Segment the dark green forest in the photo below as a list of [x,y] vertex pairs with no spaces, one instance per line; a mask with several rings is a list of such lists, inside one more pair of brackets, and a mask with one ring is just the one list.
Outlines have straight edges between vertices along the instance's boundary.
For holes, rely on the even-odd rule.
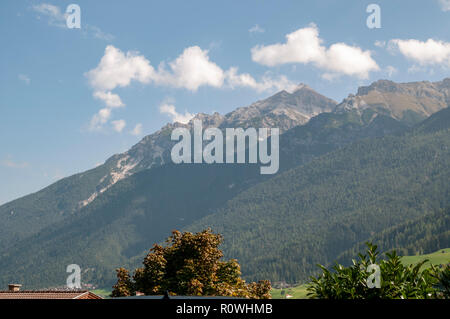
[[[370,237],[369,241],[376,242],[383,253],[394,249],[400,256],[411,255],[427,254],[438,250],[444,247],[450,247],[450,206],[445,209],[439,210],[426,214],[415,219],[387,229]],[[365,249],[365,243],[360,243],[341,254],[337,259],[338,262],[349,265],[352,258]]]
[[[236,258],[242,267],[243,278],[250,281],[268,279],[274,282],[301,283],[317,272],[316,263],[329,264],[349,250],[357,250],[360,243],[377,235],[443,209],[450,205],[450,152],[449,109],[444,109],[412,129],[388,117],[378,116],[374,119],[368,112],[339,114],[324,113],[312,119],[308,124],[294,128],[282,135],[280,143],[281,173],[272,178],[260,177],[259,166],[194,165],[167,165],[137,173],[117,183],[85,208],[66,218],[40,230],[0,252],[0,281],[5,282],[25,282],[27,288],[40,288],[64,285],[67,276],[65,266],[76,262],[83,270],[83,281],[102,287],[111,287],[117,267],[136,268],[154,243],[162,242],[168,232],[175,228],[196,231],[209,227],[224,236],[223,250],[226,258]],[[423,232],[413,233],[407,240],[418,243],[424,239]],[[442,229],[432,223],[439,219],[431,218],[429,227],[439,233]],[[385,249],[395,248],[386,240]],[[437,237],[446,235],[432,233]]]
[[[448,125],[440,130],[430,129],[426,122],[401,136],[391,136],[367,140],[350,145],[286,172],[266,182],[257,185],[237,196],[217,212],[195,223],[188,230],[195,230],[209,226],[226,237],[223,248],[227,257],[232,256],[240,261],[243,272],[250,281],[256,278],[269,278],[273,281],[302,282],[314,272],[316,263],[330,264],[343,252],[385,230],[443,209],[450,204],[450,135]],[[426,242],[423,232],[411,232],[408,240],[412,242]],[[448,232],[448,227],[440,227],[432,226],[437,231]],[[440,115],[449,118],[448,109]],[[446,237],[443,233],[433,233],[437,237]],[[383,248],[390,249],[395,247],[386,244]],[[431,219],[432,223],[439,223],[439,219]]]

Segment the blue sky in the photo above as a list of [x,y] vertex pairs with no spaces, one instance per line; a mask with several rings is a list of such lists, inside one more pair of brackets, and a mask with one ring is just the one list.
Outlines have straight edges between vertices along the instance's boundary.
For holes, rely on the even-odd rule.
[[[112,155],[126,150],[145,136],[174,120],[185,121],[198,112],[211,113],[215,111],[223,114],[269,96],[283,88],[289,90],[299,83],[305,83],[319,92],[338,101],[365,85],[381,78],[402,82],[421,80],[437,81],[449,76],[450,58],[450,0],[344,1],[108,1],[19,1],[5,0],[0,2],[0,150],[0,204],[38,190],[63,177],[94,167]],[[64,13],[70,3],[78,4],[81,10],[81,29],[67,29]],[[372,3],[378,4],[381,10],[381,28],[368,28],[366,7]]]

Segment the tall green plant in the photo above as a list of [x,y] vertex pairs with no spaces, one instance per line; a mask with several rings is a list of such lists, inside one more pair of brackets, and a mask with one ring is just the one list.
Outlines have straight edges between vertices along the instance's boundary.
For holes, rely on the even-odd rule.
[[[308,292],[309,298],[330,299],[416,299],[435,298],[440,295],[439,290],[435,287],[439,281],[435,273],[436,269],[432,268],[421,271],[421,267],[428,260],[425,260],[415,265],[404,266],[395,251],[386,254],[387,259],[381,259],[377,250],[377,246],[370,243],[366,243],[368,248],[365,254],[358,254],[359,260],[352,260],[352,265],[348,267],[337,264],[333,266],[331,271],[327,269],[322,265],[319,265],[323,272],[317,277],[312,277]],[[376,284],[377,268],[379,272],[379,284],[377,288]]]

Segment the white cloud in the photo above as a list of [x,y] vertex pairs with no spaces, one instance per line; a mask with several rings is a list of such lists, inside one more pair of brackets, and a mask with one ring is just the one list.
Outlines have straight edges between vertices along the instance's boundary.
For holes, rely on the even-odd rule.
[[33,6],[33,9],[39,13],[52,17],[56,19],[64,19],[64,13],[63,15],[59,7],[49,4],[45,3],[41,3]]
[[[120,50],[109,44],[105,49],[104,54],[97,67],[85,73],[90,84],[95,90],[93,94],[94,97],[103,101],[107,107],[100,110],[99,113],[95,114],[91,120],[90,127],[91,130],[100,130],[107,122],[111,116],[111,108],[123,107],[125,105],[122,101],[119,95],[111,92],[115,88],[128,86],[133,81],[144,83],[148,83],[155,72],[149,61],[143,56],[135,52],[130,51],[125,54]],[[123,129],[121,121],[115,121],[112,123],[115,130],[120,132]]]
[[266,31],[262,28],[257,24],[256,24],[248,30],[251,33],[263,33]]
[[374,45],[378,47],[383,48],[386,46],[386,41],[382,41],[378,40],[374,42]]
[[351,46],[344,43],[337,43],[333,44],[328,48],[323,45],[323,41],[319,36],[319,31],[316,25],[312,24],[308,27],[299,29],[291,33],[286,35],[286,42],[265,46],[260,45],[252,48],[251,52],[253,61],[268,66],[273,66],[291,63],[313,64],[317,67],[326,71],[324,78],[330,78],[342,75],[356,76],[360,78],[368,78],[369,72],[379,70],[377,63],[372,59],[370,51],[364,51],[360,48],[355,46]]
[[20,80],[26,83],[27,85],[30,84],[31,80],[28,75],[23,74],[19,74],[18,76],[19,80]]
[[439,3],[441,7],[442,11],[447,12],[445,11],[450,11],[450,0],[439,0]]
[[[249,87],[259,91],[277,89],[292,84],[284,77],[273,79],[266,75],[261,82],[256,81],[252,76],[246,73],[238,75],[236,66],[225,71],[209,59],[208,50],[203,50],[197,46],[192,46],[185,49],[180,56],[167,64],[161,63],[157,70],[151,65],[149,60],[135,52],[130,52],[125,53],[111,45],[105,48],[105,53],[97,67],[85,73],[91,86],[98,92],[109,92],[117,87],[126,87],[133,81],[143,83],[153,83],[157,85],[164,85],[177,88],[183,88],[196,92],[201,86],[220,87]],[[94,93],[95,96],[101,93]]]
[[205,85],[215,87],[222,87],[224,80],[224,72],[218,65],[210,61],[208,54],[208,50],[203,50],[197,46],[193,46],[185,49],[181,55],[175,60],[169,63],[170,71],[166,70],[163,63],[158,69],[158,73],[155,76],[154,81],[158,84],[164,84],[175,87],[188,89],[192,91],[196,91],[201,86]]
[[120,96],[109,91],[107,92],[97,91],[92,95],[96,98],[102,100],[105,104],[107,106],[113,108],[125,106],[121,100]]
[[88,24],[84,24],[84,26],[82,29],[86,31],[86,33],[90,34],[95,38],[100,39],[106,41],[110,41],[114,40],[115,37],[111,34],[107,33],[103,31],[98,27],[93,25]]
[[154,70],[149,61],[143,56],[137,54],[139,53],[129,51],[125,54],[120,50],[109,44],[105,49],[104,55],[101,59],[97,67],[89,71],[85,74],[91,86],[99,91],[110,91],[118,87],[124,87],[129,85],[131,81],[135,81],[143,83],[148,83],[154,74]]
[[[47,18],[48,25],[63,28],[67,28],[66,19],[68,13],[63,13],[59,7],[51,4],[45,3],[40,3],[42,4],[33,5],[32,8],[34,11],[38,13],[38,19],[41,19],[41,15]],[[83,23],[81,29],[82,32],[87,35],[90,35],[95,38],[100,39],[107,41],[112,41],[114,38],[114,36],[103,31],[99,27],[85,23]]]
[[[203,50],[197,46],[188,47],[174,60],[166,64],[162,62],[156,70],[147,58],[137,52],[129,51],[125,53],[110,44],[105,49],[104,54],[99,63],[95,68],[85,73],[90,85],[94,90],[93,96],[103,101],[107,107],[107,109],[121,107],[125,105],[118,94],[111,92],[118,87],[127,87],[133,82],[146,84],[150,83],[178,88],[183,88],[194,92],[203,86],[207,86],[219,88],[229,88],[244,87],[253,89],[257,91],[291,89],[296,86],[283,75],[275,79],[266,74],[259,82],[247,73],[239,74],[236,67],[232,67],[226,71],[210,60],[207,50]],[[106,114],[106,108],[102,110],[92,118],[90,127],[97,129],[107,122],[112,114],[110,110]],[[184,122],[193,116],[189,113],[181,114],[177,113],[174,108],[162,108],[167,114],[171,115],[174,121]]]
[[115,131],[120,133],[125,128],[126,124],[125,120],[121,120],[123,119],[119,120],[112,121],[113,128]]
[[394,39],[389,41],[389,46],[390,50],[397,49],[403,56],[423,66],[426,65],[445,65],[450,66],[450,42],[447,42],[430,39],[426,41],[422,41],[414,39],[403,40],[399,39]]
[[133,135],[138,136],[142,134],[143,128],[142,124],[140,123],[138,123],[130,133]]
[[281,43],[265,46],[255,46],[251,51],[253,61],[257,62],[264,65],[272,66],[289,63],[309,63],[313,61],[324,54],[324,49],[321,45],[321,40],[318,36],[318,29],[313,25],[309,27],[301,29],[286,35],[286,43],[280,44]]
[[354,76],[365,79],[369,77],[369,72],[379,70],[379,66],[377,64],[371,57],[370,51],[364,51],[358,47],[350,46],[344,43],[337,43],[330,46],[330,47],[326,52],[325,60],[317,62],[319,66],[331,71],[334,74],[342,74],[352,76]]
[[[62,13],[59,7],[54,5],[45,3],[35,5],[31,8],[36,11],[38,13],[48,18],[48,23],[49,25],[64,28],[66,27],[65,19],[65,14]],[[37,17],[40,18],[40,16]]]
[[285,90],[290,91],[296,88],[296,84],[288,80],[285,76],[281,76],[277,79],[274,79],[268,76],[263,76],[262,80],[258,82],[251,75],[247,73],[239,74],[237,72],[238,68],[232,67],[225,73],[227,85],[232,88],[237,87],[246,87],[254,89],[260,92],[274,89],[279,91],[280,90]]
[[249,73],[238,74],[235,66],[225,71],[209,59],[208,50],[202,50],[199,46],[187,47],[180,56],[174,61],[169,64],[170,68],[170,72],[166,71],[162,65],[159,69],[155,79],[156,84],[164,84],[176,87],[180,87],[195,91],[201,86],[224,87],[234,88],[237,87],[246,87],[261,91],[284,88],[291,84],[284,76],[277,80],[272,79],[267,76],[264,77],[261,82],[257,82]]
[[390,77],[391,77],[399,71],[394,67],[389,65],[390,66],[387,66],[385,70],[389,78]]
[[110,108],[114,108],[121,107],[125,105],[122,101],[119,95],[111,92],[115,88],[128,86],[133,81],[144,83],[148,83],[155,72],[149,61],[143,56],[135,52],[130,51],[125,54],[120,50],[109,44],[105,49],[105,52],[97,67],[85,73],[90,84],[95,90],[93,94],[94,97],[103,101],[107,107],[99,111],[99,113],[95,114],[91,120],[90,130],[99,130],[108,121],[111,116],[111,112]]
[[90,130],[92,131],[96,130],[100,130],[103,126],[109,119],[111,116],[111,109],[109,108],[101,108],[98,113],[94,114],[94,115],[91,120],[89,127]]
[[159,108],[161,113],[163,114],[167,114],[172,118],[172,122],[178,122],[184,124],[188,123],[194,116],[195,115],[188,112],[186,110],[184,115],[177,112],[175,106],[172,104],[166,103],[162,103]]

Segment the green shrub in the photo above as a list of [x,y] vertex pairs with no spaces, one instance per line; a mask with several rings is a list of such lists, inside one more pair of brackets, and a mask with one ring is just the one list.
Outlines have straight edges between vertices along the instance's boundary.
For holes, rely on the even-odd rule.
[[[377,246],[370,243],[365,243],[368,247],[366,254],[358,254],[360,260],[352,260],[353,265],[348,267],[337,264],[329,271],[324,266],[319,265],[323,273],[317,277],[312,277],[308,292],[309,298],[330,299],[417,299],[435,298],[443,296],[442,289],[438,288],[440,282],[440,276],[447,279],[447,290],[448,288],[448,266],[445,274],[432,267],[421,271],[421,267],[428,260],[425,260],[415,265],[404,266],[395,251],[386,254],[387,259],[382,259],[378,257]],[[368,267],[373,264],[378,265],[380,277],[379,288],[373,287],[375,273],[368,272]]]

